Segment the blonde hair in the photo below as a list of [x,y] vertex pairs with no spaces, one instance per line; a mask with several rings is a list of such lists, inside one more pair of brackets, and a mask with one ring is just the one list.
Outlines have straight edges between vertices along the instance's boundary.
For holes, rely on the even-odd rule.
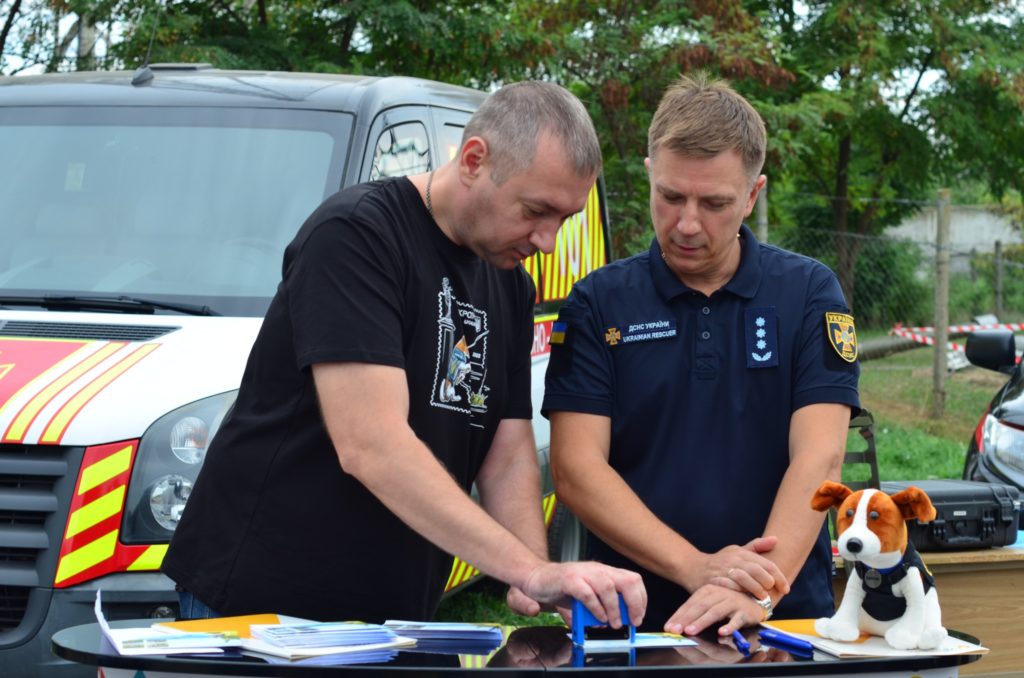
[[764,163],[766,146],[766,129],[762,119],[755,109],[724,80],[710,79],[706,73],[700,72],[693,76],[683,76],[667,89],[652,120],[648,134],[648,155],[653,158],[658,150],[664,149],[688,156],[703,158],[713,157],[730,150],[738,152],[748,175],[752,180],[759,175]]

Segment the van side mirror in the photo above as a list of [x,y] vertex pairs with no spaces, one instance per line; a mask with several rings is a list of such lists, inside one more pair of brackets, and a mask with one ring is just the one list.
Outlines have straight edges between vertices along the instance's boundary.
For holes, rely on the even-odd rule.
[[1016,347],[1013,333],[1007,330],[984,330],[970,333],[967,339],[965,353],[968,360],[974,365],[988,369],[1008,374],[1014,370],[1016,363]]

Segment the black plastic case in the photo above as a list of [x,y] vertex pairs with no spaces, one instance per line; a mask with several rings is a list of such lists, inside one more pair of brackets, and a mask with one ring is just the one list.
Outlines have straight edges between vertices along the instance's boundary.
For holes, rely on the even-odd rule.
[[1009,545],[1016,542],[1020,507],[1019,489],[1015,486],[963,480],[882,481],[881,490],[891,495],[911,486],[919,487],[928,495],[937,511],[937,518],[929,524],[910,519],[907,524],[910,539],[919,551],[938,551],[962,549],[975,549]]

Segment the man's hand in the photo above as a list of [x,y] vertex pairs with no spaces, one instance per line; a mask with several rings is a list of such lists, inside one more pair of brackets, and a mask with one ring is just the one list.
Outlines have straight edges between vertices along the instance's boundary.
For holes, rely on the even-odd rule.
[[[647,603],[647,593],[639,574],[594,562],[569,562],[565,563],[547,563],[534,569],[529,575],[520,593],[538,603],[545,603],[561,607],[570,607],[572,597],[578,600],[602,623],[607,623],[613,628],[620,628],[622,624],[617,594],[621,593],[629,611],[629,622],[637,626],[642,623]],[[512,590],[508,598],[511,604]]]
[[748,593],[735,591],[724,587],[709,584],[700,588],[669,618],[664,627],[665,631],[678,634],[696,635],[712,624],[722,619],[728,619],[727,623],[718,629],[719,636],[728,636],[735,630],[758,623],[763,619],[764,611]]
[[532,617],[537,615],[542,609],[541,604],[524,593],[518,587],[510,586],[506,598],[507,604],[511,610],[517,614]]
[[731,545],[705,557],[702,566],[696,574],[691,590],[695,591],[703,586],[711,584],[736,591],[746,591],[760,599],[775,591],[780,596],[789,593],[789,582],[778,566],[770,560],[760,555],[770,551],[776,546],[778,539],[773,536],[755,538],[743,546]]

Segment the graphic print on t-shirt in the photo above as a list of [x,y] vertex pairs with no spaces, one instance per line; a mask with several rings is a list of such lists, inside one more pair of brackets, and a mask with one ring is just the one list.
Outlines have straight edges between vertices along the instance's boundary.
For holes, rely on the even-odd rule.
[[431,405],[468,414],[475,413],[481,414],[487,411],[486,359],[487,355],[487,313],[455,298],[448,279],[444,277],[438,297],[438,350],[434,384],[431,396]]

